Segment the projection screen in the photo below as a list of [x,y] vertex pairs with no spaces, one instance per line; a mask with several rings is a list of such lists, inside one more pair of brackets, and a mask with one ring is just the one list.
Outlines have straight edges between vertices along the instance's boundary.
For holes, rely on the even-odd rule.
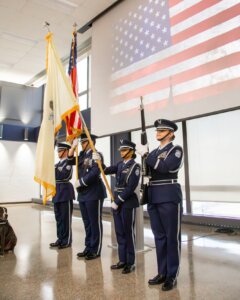
[[92,132],[99,135],[105,135],[140,128],[140,96],[142,96],[145,109],[146,125],[152,125],[157,118],[166,118],[177,120],[236,107],[240,104],[240,0],[205,1],[193,0],[189,1],[173,0],[128,0],[123,2],[93,24],[92,41]]

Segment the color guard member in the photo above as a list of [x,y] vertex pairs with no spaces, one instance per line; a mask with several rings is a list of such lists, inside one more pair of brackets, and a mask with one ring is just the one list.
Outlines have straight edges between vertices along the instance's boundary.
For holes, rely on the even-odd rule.
[[[155,120],[156,133],[156,137],[160,144],[158,148],[149,153],[146,159],[146,164],[150,170],[151,178],[150,176],[148,195],[149,199],[148,210],[152,229],[155,239],[158,268],[158,275],[148,281],[149,285],[152,285],[164,283],[162,287],[164,291],[170,290],[176,285],[180,261],[181,237],[181,227],[182,203],[182,193],[180,185],[177,180],[178,176],[178,172],[182,164],[183,156],[183,150],[181,146],[174,146],[172,142],[174,138],[174,133],[178,127],[174,122],[163,119]],[[143,156],[147,153],[147,148],[141,147],[137,152]]]
[[123,269],[121,273],[126,274],[132,272],[135,268],[135,222],[136,208],[140,205],[135,190],[138,185],[140,174],[140,166],[135,162],[134,158],[136,157],[135,152],[135,144],[127,140],[120,140],[120,154],[123,160],[114,165],[104,169],[105,174],[116,174],[116,185],[114,195],[114,200],[112,203],[113,214],[118,247],[119,262],[111,266],[111,270],[118,269]]
[[57,241],[50,244],[50,247],[57,247],[60,249],[66,248],[71,246],[72,240],[72,221],[73,201],[75,197],[74,189],[70,181],[72,177],[72,166],[68,165],[67,158],[68,152],[71,147],[70,143],[64,142],[58,144],[58,156],[60,160],[55,166],[56,188],[56,194],[52,200],[54,204],[54,211],[56,220],[57,230]]
[[[99,257],[101,253],[103,229],[102,226],[102,209],[104,198],[106,198],[106,190],[101,178],[99,168],[96,162],[92,158],[93,152],[91,148],[86,134],[81,134],[80,139],[82,150],[79,155],[78,160],[78,180],[76,180],[75,186],[78,192],[78,200],[86,234],[85,239],[85,249],[77,254],[77,258],[85,257],[86,260],[91,260]],[[76,159],[73,155],[77,144],[74,142],[69,152],[68,161],[70,165],[76,165]],[[91,139],[95,145],[96,140],[96,135],[91,134]]]

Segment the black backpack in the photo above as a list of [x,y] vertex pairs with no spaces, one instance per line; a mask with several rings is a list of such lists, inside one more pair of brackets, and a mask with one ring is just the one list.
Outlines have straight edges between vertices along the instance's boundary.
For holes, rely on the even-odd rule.
[[3,254],[5,250],[6,251],[13,251],[15,246],[17,242],[17,238],[13,229],[8,220],[8,217],[7,208],[3,207],[0,207],[0,254]]

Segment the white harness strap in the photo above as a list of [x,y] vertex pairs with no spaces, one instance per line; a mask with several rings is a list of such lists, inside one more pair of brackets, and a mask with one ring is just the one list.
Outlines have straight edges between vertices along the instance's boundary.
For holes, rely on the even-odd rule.
[[[176,170],[169,171],[169,173],[174,173],[178,172],[181,167],[182,167],[183,161],[183,155],[182,158],[181,162],[179,166]],[[169,155],[178,145],[176,145],[171,148],[170,149],[167,153],[164,159],[165,161],[166,159]],[[154,167],[155,171],[156,170],[160,162],[161,158],[159,156]]]

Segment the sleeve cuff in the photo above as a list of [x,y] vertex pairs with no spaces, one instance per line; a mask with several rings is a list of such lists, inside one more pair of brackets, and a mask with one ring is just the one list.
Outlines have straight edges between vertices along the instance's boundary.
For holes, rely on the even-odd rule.
[[118,195],[118,196],[115,200],[115,201],[118,206],[119,204],[124,202],[125,201],[122,197]]
[[83,185],[87,187],[87,185],[84,181],[82,177],[81,179],[80,179],[82,184],[80,185],[84,184]]

